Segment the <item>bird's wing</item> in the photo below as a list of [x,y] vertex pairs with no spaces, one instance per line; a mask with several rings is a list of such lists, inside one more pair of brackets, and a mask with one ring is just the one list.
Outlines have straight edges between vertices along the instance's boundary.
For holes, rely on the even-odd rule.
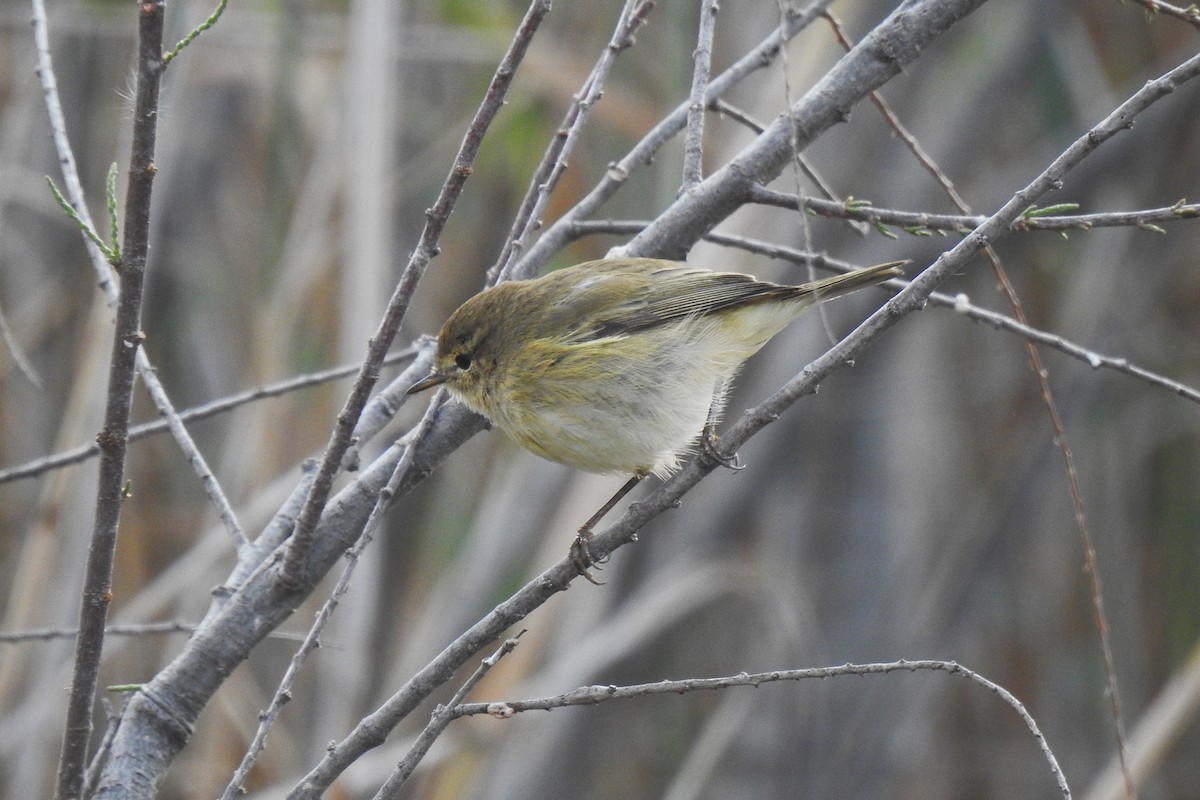
[[590,273],[584,280],[575,280],[573,287],[555,303],[558,319],[566,321],[573,341],[586,341],[609,336],[617,336],[648,329],[685,317],[705,314],[759,300],[793,294],[795,288],[759,281],[748,275],[689,268],[673,262],[650,259],[640,259],[632,263],[594,262],[573,269],[588,268]]

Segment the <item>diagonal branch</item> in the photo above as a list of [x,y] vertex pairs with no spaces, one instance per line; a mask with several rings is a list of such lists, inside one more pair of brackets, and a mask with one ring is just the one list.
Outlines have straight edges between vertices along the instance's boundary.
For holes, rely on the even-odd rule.
[[282,578],[291,588],[300,588],[306,581],[305,569],[316,529],[344,455],[352,443],[354,429],[378,378],[381,364],[405,315],[418,282],[437,251],[441,234],[473,168],[474,161],[486,132],[504,104],[505,95],[541,22],[550,9],[550,0],[533,0],[485,92],[485,96],[465,134],[438,199],[426,213],[426,222],[418,243],[398,282],[375,334],[371,338],[359,375],[338,417],[316,477],[294,532],[284,560]]

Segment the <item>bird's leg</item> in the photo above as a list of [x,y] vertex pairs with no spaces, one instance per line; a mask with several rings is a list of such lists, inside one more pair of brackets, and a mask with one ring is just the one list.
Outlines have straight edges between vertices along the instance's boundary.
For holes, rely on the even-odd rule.
[[722,383],[718,383],[706,420],[700,435],[700,447],[703,455],[718,464],[734,471],[739,471],[744,468],[736,452],[731,456],[722,455],[717,449],[717,444],[719,437],[716,433],[716,426],[723,408],[726,386]]
[[640,482],[643,476],[639,475],[634,475],[595,513],[579,528],[578,533],[570,549],[570,556],[579,573],[590,582],[596,585],[603,585],[604,582],[596,580],[591,574],[588,567],[602,563],[606,558],[598,562],[593,560],[589,548],[589,543],[593,536],[593,527],[626,495]]

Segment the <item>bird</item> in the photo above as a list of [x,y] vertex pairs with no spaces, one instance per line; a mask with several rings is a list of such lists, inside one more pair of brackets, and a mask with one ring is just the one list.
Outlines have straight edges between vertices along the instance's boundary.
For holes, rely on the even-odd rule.
[[673,261],[648,258],[610,258],[576,264],[533,279],[502,282],[471,297],[449,316],[439,332],[431,373],[406,390],[410,395],[442,384],[465,406],[484,416],[523,447],[544,458],[584,471],[631,476],[618,492],[580,528],[571,552],[578,569],[589,581],[587,544],[595,524],[646,476],[669,477],[698,446],[729,467],[735,462],[716,456],[714,431],[734,376],[745,361],[813,304],[900,276],[903,261],[885,263],[798,285],[770,283],[744,273],[712,271]]

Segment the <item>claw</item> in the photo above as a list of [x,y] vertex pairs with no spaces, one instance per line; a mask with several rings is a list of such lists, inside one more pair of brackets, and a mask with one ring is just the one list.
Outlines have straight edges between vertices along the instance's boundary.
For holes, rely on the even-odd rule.
[[700,437],[700,446],[704,455],[720,465],[734,471],[740,471],[746,468],[740,461],[740,457],[736,452],[730,456],[723,455],[717,449],[717,443],[720,437],[716,434],[715,429],[711,424],[705,424]]
[[580,575],[594,585],[600,586],[606,583],[596,579],[589,570],[589,565],[599,569],[601,564],[607,561],[607,556],[599,560],[594,560],[590,552],[589,543],[592,537],[592,531],[585,527],[580,529],[578,534],[571,546],[569,553],[571,559]]

